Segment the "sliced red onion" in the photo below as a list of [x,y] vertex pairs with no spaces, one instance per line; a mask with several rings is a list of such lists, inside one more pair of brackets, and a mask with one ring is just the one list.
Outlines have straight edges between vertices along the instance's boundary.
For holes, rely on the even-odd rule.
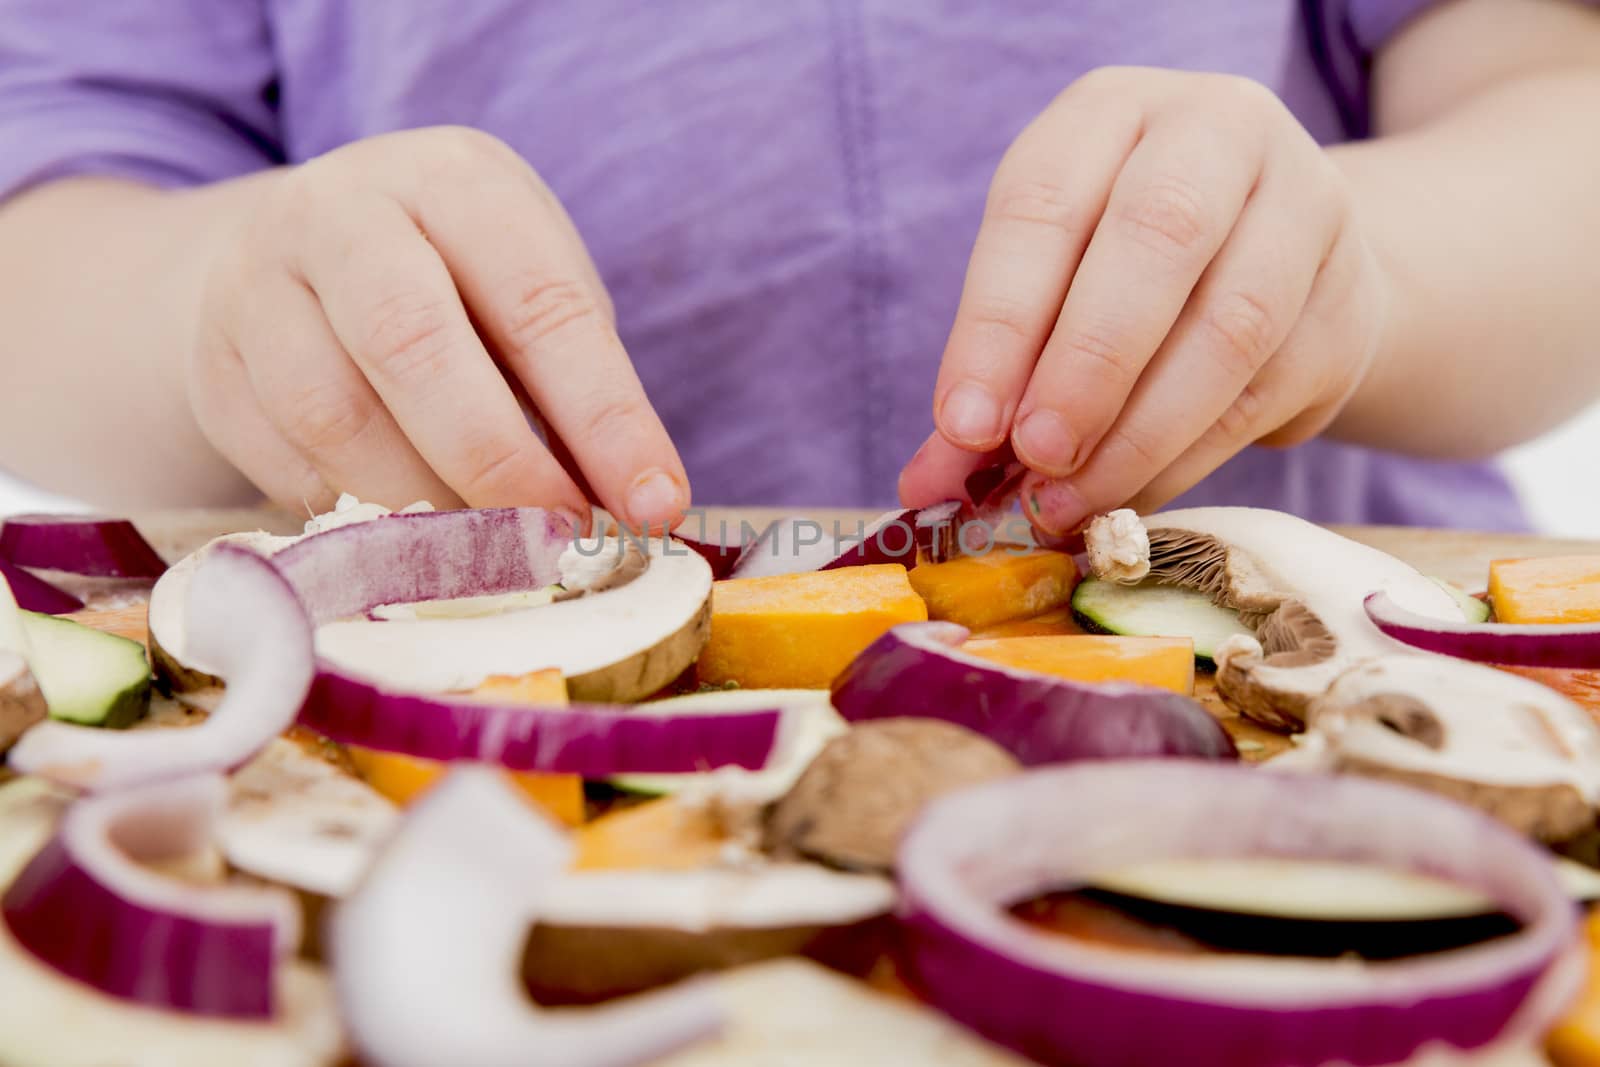
[[0,529],[0,558],[21,566],[62,571],[87,576],[123,578],[157,578],[165,571],[166,564],[134,526],[128,520],[78,515],[29,514],[7,517]]
[[299,907],[290,895],[278,889],[198,884],[163,875],[143,865],[172,864],[210,854],[212,833],[227,789],[221,776],[204,775],[82,798],[67,811],[54,838],[30,861],[0,899],[0,909],[12,934],[31,953],[60,972],[103,993],[150,1007],[206,1016],[265,1020],[273,1015],[278,964],[295,951],[300,936]]
[[55,615],[71,613],[82,609],[84,605],[82,600],[30,573],[19,566],[0,560],[0,575],[10,587],[18,606],[26,610]]
[[1366,596],[1365,607],[1368,617],[1387,636],[1422,650],[1475,661],[1516,666],[1585,669],[1600,668],[1600,624],[1530,624],[1472,623],[1423,615],[1405,608],[1383,591]]
[[[1433,1041],[1470,1051],[1498,1042],[1535,1041],[1582,983],[1584,967],[1575,911],[1542,852],[1520,836],[1464,806],[1405,787],[1352,777],[1299,777],[1236,766],[1154,761],[1092,764],[1036,771],[935,800],[907,835],[899,853],[908,968],[915,983],[937,1007],[986,1035],[1044,1063],[1085,1067],[1180,1063],[1190,1067],[1270,1067],[1330,1063],[1366,1065],[1400,1063]],[[1443,878],[1487,895],[1522,925],[1519,933],[1460,950],[1383,963],[1207,955],[1177,958],[1085,943],[1034,930],[1009,915],[1006,908],[1045,893],[1085,886],[1096,873],[1155,859],[1243,856],[1373,863]]]
[[743,543],[736,545],[729,545],[719,542],[704,541],[688,537],[680,533],[673,533],[672,537],[704,558],[711,568],[713,580],[721,580],[731,576],[733,569],[748,546]]
[[354,894],[337,907],[330,928],[336,984],[355,1044],[373,1067],[437,1067],[442,1064],[470,1064],[474,1067],[522,1067],[535,1062],[575,1067],[621,1067],[650,1060],[717,1033],[723,1014],[708,985],[693,984],[589,1009],[545,1011],[528,1000],[521,985],[520,958],[527,932],[540,915],[549,887],[569,863],[571,846],[554,827],[532,812],[492,771],[457,768],[415,805]]
[[341,526],[300,540],[273,554],[272,561],[299,593],[315,624],[362,616],[382,605],[491,595],[545,587],[559,581],[558,559],[574,538],[570,524],[556,513],[534,508],[391,514],[375,520]]
[[189,648],[228,682],[226,690],[212,714],[201,725],[171,730],[114,731],[50,720],[29,729],[7,757],[14,769],[85,789],[98,790],[238,766],[293,723],[311,685],[314,667],[310,621],[291,587],[270,562],[244,548],[221,544],[199,564],[188,587]]
[[1018,493],[1028,471],[1007,449],[1002,462],[980,469],[967,477],[964,486],[971,509],[970,517],[990,523],[996,522],[1015,505]]
[[589,778],[638,773],[689,773],[727,766],[756,769],[764,767],[774,749],[783,712],[779,707],[740,713],[689,713],[669,716],[638,714],[629,705],[580,705],[547,708],[388,692],[365,680],[324,668],[311,688],[300,717],[302,724],[336,741],[441,761],[466,760],[490,763],[512,770],[579,774]]
[[945,562],[960,554],[963,546],[961,534],[964,516],[964,506],[961,500],[952,500],[919,509],[913,513],[917,548],[930,562],[937,563]]
[[996,664],[959,651],[969,631],[951,622],[928,622],[897,625],[860,654],[833,683],[833,705],[849,721],[899,717],[927,717],[948,721],[985,735],[1029,766],[1079,760],[1174,756],[1220,759],[1237,756],[1228,732],[1198,702],[1168,690],[1128,683],[1085,684]]

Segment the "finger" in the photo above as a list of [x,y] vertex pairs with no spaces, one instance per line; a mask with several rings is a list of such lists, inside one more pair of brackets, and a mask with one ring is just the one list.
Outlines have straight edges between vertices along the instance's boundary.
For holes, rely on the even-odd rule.
[[998,166],[969,262],[955,321],[947,342],[935,390],[935,422],[947,441],[969,450],[992,450],[1003,441],[1029,376],[1057,318],[1071,280],[1108,199],[1112,184],[1139,138],[1142,114],[1131,97],[1068,91],[1021,134]]
[[[1019,458],[1030,468],[1056,477],[1070,474],[1085,462],[1116,419],[1145,368],[1176,321],[1206,267],[1224,243],[1260,174],[1262,133],[1250,128],[1237,129],[1229,139],[1215,125],[1184,112],[1162,120],[1144,135],[1116,181],[1105,212],[1075,276],[1060,315],[1021,402],[1011,440]],[[1229,148],[1218,151],[1219,137]]]
[[192,360],[189,386],[191,405],[203,433],[221,455],[274,502],[288,510],[315,514],[331,509],[337,497],[311,464],[281,436],[261,408],[253,393],[247,371],[235,350],[219,332],[207,331]]
[[650,402],[606,310],[603,293],[590,278],[587,255],[559,206],[527,194],[518,175],[498,170],[483,176],[479,195],[432,197],[419,207],[419,217],[482,327],[508,368],[520,380],[541,416],[570,454],[602,504],[637,529],[676,526],[689,504],[688,477],[666,430]]
[[[1338,236],[1339,216],[1334,200],[1308,201],[1304,173],[1293,164],[1268,167],[1251,201],[1113,425],[1086,462],[1071,477],[1034,496],[1042,510],[1037,514],[1046,530],[1066,530],[1095,513],[1119,505],[1140,491],[1204,435],[1232,444],[1224,458],[1258,437],[1275,397],[1258,376],[1289,335]],[[1303,404],[1311,394],[1289,395]]]
[[288,443],[311,463],[330,487],[395,509],[423,499],[440,508],[461,507],[461,499],[436,475],[408,441],[372,387],[344,351],[313,293],[300,282],[282,273],[257,280],[235,312],[234,349],[240,352],[260,406]]
[[341,202],[339,212],[328,212],[292,264],[321,302],[332,330],[423,459],[470,507],[513,506],[535,503],[576,514],[588,503],[533,433],[474,330],[443,261],[398,202],[375,198]]
[[918,508],[964,497],[964,484],[968,476],[991,462],[991,453],[973,452],[952,444],[935,430],[918,449],[901,473],[898,488],[903,507]]
[[[1362,317],[1351,300],[1365,298],[1353,291],[1364,253],[1357,240],[1342,235],[1328,260],[1322,265],[1308,301],[1294,329],[1240,402],[1127,503],[1142,514],[1154,511],[1194,486],[1251,442],[1286,448],[1312,439],[1331,423],[1358,379],[1342,377],[1332,369],[1346,363],[1335,354],[1353,351],[1364,343],[1355,324]],[[1325,398],[1306,406],[1304,396]]]

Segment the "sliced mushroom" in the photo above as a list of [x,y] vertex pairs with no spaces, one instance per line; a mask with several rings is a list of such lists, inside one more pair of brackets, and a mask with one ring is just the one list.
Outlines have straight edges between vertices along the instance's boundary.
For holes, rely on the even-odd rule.
[[1321,769],[1403,781],[1465,801],[1539,839],[1562,842],[1591,829],[1600,797],[1600,730],[1582,709],[1553,690],[1492,668],[1418,651],[1385,637],[1365,616],[1364,597],[1380,590],[1415,613],[1457,619],[1461,612],[1450,592],[1397,559],[1289,515],[1254,509],[1217,508],[1170,512],[1144,520],[1145,547],[1125,511],[1096,519],[1086,535],[1091,557],[1110,579],[1130,582],[1145,578],[1206,591],[1219,605],[1236,610],[1254,635],[1231,637],[1216,649],[1217,689],[1225,701],[1250,718],[1279,729],[1307,731],[1296,750],[1273,762],[1280,767]]
[[1454,601],[1438,584],[1401,561],[1294,516],[1269,510],[1242,508],[1204,508],[1158,514],[1143,520],[1144,544],[1140,543],[1138,518],[1123,510],[1093,520],[1084,538],[1096,576],[1128,584],[1144,579],[1206,591],[1217,604],[1235,610],[1256,632],[1255,643],[1237,642],[1218,652],[1217,688],[1224,699],[1250,717],[1279,730],[1302,729],[1308,704],[1350,666],[1365,659],[1394,653],[1402,647],[1376,630],[1364,615],[1363,597],[1381,589],[1412,610],[1446,619],[1460,615]]
[[765,847],[776,855],[807,857],[847,870],[887,872],[893,868],[896,848],[905,829],[927,803],[946,792],[1020,772],[1021,766],[1015,757],[985,737],[957,725],[923,717],[864,721],[828,743],[766,818]]
[[1600,733],[1582,708],[1540,684],[1490,668],[1428,656],[1401,655],[1368,661],[1349,670],[1310,705],[1308,754],[1299,761],[1326,769],[1412,783],[1471,804],[1530,835],[1549,842],[1568,841],[1593,827],[1600,794]]

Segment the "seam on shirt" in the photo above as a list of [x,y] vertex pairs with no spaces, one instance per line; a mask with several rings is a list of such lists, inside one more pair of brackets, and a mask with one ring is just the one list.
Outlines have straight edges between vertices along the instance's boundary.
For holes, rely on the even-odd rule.
[[833,47],[834,82],[852,240],[850,312],[855,324],[857,349],[855,365],[861,390],[858,409],[860,452],[858,500],[876,499],[879,487],[890,472],[883,471],[885,449],[879,446],[887,424],[887,403],[882,382],[887,343],[884,290],[886,285],[882,182],[876,157],[872,91],[860,0],[828,0],[828,11]]

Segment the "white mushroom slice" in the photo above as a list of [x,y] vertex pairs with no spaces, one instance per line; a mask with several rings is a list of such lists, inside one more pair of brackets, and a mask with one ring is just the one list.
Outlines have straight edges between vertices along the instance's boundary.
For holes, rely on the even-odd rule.
[[1368,661],[1350,669],[1310,705],[1308,726],[1319,739],[1313,763],[1328,769],[1410,782],[1477,806],[1528,834],[1549,841],[1568,840],[1594,825],[1594,806],[1600,799],[1600,732],[1581,708],[1544,685],[1492,668],[1430,656],[1403,655]]
[[1091,525],[1085,536],[1091,561],[1109,561],[1096,576],[1125,583],[1141,579],[1145,562],[1152,580],[1206,591],[1219,605],[1236,610],[1256,632],[1257,647],[1235,642],[1219,654],[1217,686],[1224,699],[1245,714],[1275,728],[1300,729],[1307,705],[1355,662],[1397,652],[1404,647],[1379,632],[1365,617],[1363,597],[1380,589],[1414,612],[1446,619],[1457,619],[1461,612],[1450,594],[1406,563],[1299,518],[1276,511],[1245,508],[1203,508],[1156,514],[1143,521],[1148,540],[1146,561],[1126,560],[1128,546],[1139,547],[1127,524],[1138,520],[1129,512],[1115,512]]
[[[334,621],[317,629],[317,655],[342,671],[380,681],[387,687],[402,691],[439,692],[472,689],[491,675],[519,675],[543,668],[558,668],[567,679],[569,692],[575,700],[632,702],[662,688],[691,663],[709,634],[712,574],[703,557],[676,546],[666,550],[660,540],[651,540],[646,565],[627,583],[543,606],[484,617],[373,622],[365,620]],[[596,558],[618,558],[622,551],[619,542],[608,538]]]
[[32,726],[44,720],[47,715],[46,703],[25,659],[19,653],[6,649],[0,649],[0,753],[5,752]]
[[350,890],[364,873],[378,847],[390,836],[399,818],[396,806],[354,775],[309,752],[296,742],[278,739],[230,777],[228,803],[215,831],[223,854],[233,867],[264,879],[322,896],[340,897]]

